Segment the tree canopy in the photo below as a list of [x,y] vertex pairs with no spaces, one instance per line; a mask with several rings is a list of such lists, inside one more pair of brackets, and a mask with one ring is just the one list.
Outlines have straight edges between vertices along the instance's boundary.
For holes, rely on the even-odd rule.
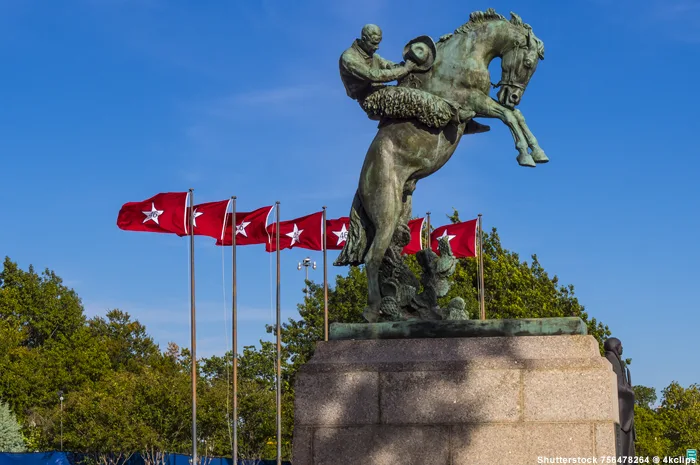
[[662,398],[659,406],[654,406],[657,396],[655,389],[643,386],[634,386],[636,404],[634,408],[637,434],[636,451],[637,455],[684,457],[687,449],[700,444],[700,384],[694,384],[685,389],[674,381],[662,390]]
[[[135,451],[191,452],[190,351],[171,343],[162,351],[141,324],[124,311],[115,308],[102,316],[86,318],[79,296],[50,269],[39,274],[30,266],[26,272],[6,257],[0,277],[0,397],[7,405],[0,403],[0,446],[7,437],[32,451],[57,449],[60,442],[60,422],[63,418],[63,449],[89,453],[123,453],[124,458]],[[573,285],[561,285],[556,275],[550,277],[534,254],[529,262],[503,247],[495,228],[484,238],[485,295],[487,318],[527,318],[571,316],[581,317],[600,344],[610,335],[609,328],[589,315],[574,294]],[[245,346],[238,358],[239,416],[237,420],[239,456],[249,458],[275,458],[276,449],[276,390],[275,375],[276,345],[262,339],[257,346]],[[700,392],[696,384],[686,389],[673,382],[662,393],[660,407],[653,407],[657,399],[655,390],[637,385],[637,423],[639,451],[655,455],[668,455],[700,440]],[[318,283],[308,281],[309,295],[298,306],[299,318],[290,318],[281,328],[283,347],[282,370],[283,456],[290,459],[293,433],[294,384],[297,370],[312,357],[317,341],[323,339],[323,287]],[[231,352],[198,360],[198,429],[200,454],[230,456],[232,439],[231,383]],[[362,312],[367,298],[367,277],[362,267],[350,267],[329,286],[329,322],[363,322]],[[452,279],[452,288],[443,303],[458,296],[463,298],[472,317],[478,315],[476,260],[460,259]],[[64,393],[63,412],[60,408],[59,390]],[[418,268],[414,257],[408,257],[410,267]],[[460,221],[456,210],[450,219]]]

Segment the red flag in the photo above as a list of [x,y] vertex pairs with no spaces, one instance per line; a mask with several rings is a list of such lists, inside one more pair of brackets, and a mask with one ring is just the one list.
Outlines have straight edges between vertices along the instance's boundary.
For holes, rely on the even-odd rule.
[[422,235],[423,225],[426,218],[420,218],[409,221],[408,224],[411,234],[411,240],[409,244],[402,249],[402,254],[414,254],[423,249],[422,239],[423,239]]
[[[322,212],[318,212],[292,220],[280,222],[280,250],[287,248],[292,248],[297,247],[314,250],[322,250]],[[268,252],[276,251],[276,222],[267,227],[270,237],[270,242],[265,246]]]
[[[220,241],[224,232],[224,222],[227,218],[226,213],[229,207],[230,200],[205,203],[194,206],[193,225],[194,235],[202,235],[211,237]],[[188,206],[187,210],[188,214],[190,210]],[[177,234],[183,236],[188,234]]]
[[[250,212],[236,212],[236,245],[242,245],[265,244],[269,242],[269,238],[267,229],[269,216],[273,209],[273,206],[266,206]],[[223,240],[218,240],[216,245],[232,246],[232,214],[228,212],[226,222],[226,228],[224,234]]]
[[342,250],[347,240],[349,227],[349,217],[342,217],[338,219],[327,220],[326,225],[326,242],[327,250]]
[[477,235],[478,219],[474,219],[466,222],[451,224],[439,227],[434,230],[431,235],[431,247],[436,253],[438,250],[438,239],[442,237],[447,237],[453,253],[456,258],[471,257],[475,257],[477,248],[476,243]]
[[121,230],[165,233],[172,233],[180,235],[187,235],[187,219],[186,215],[188,192],[178,192],[176,193],[160,193],[144,201],[126,203],[120,209],[117,220],[117,225]]

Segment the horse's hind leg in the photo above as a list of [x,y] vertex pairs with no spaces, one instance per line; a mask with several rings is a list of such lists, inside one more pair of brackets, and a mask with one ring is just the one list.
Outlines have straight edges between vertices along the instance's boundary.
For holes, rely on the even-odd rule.
[[365,260],[368,283],[368,305],[364,313],[365,318],[370,322],[377,321],[380,311],[380,307],[382,299],[379,278],[379,270],[386,252],[390,245],[400,217],[402,212],[402,194],[403,184],[395,179],[378,183],[364,202],[366,212],[375,226],[375,235],[366,255]]

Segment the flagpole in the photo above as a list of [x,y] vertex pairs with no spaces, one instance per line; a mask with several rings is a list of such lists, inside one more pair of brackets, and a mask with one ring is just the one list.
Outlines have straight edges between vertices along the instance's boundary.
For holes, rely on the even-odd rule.
[[193,215],[194,208],[193,193],[194,189],[189,188],[189,216],[188,223],[190,239],[190,285],[191,325],[191,374],[192,378],[191,383],[192,409],[192,464],[197,465],[197,434],[196,421],[197,405],[196,400],[197,378],[196,340],[195,277],[194,254],[194,238]]
[[238,356],[237,351],[237,269],[236,246],[236,229],[237,225],[236,216],[236,196],[232,196],[231,200],[232,202],[232,320],[233,328],[232,326],[233,376],[233,434],[232,457],[232,465],[237,465],[238,461],[238,451],[237,430],[238,412],[237,393],[238,395],[237,364],[237,360]]
[[326,211],[327,207],[323,205],[323,226],[322,230],[323,238],[323,268],[324,290],[324,341],[328,341],[329,322],[328,313],[328,290],[327,267],[327,215]]
[[277,416],[276,420],[277,438],[277,465],[281,465],[281,307],[280,284],[280,202],[276,201],[276,227],[275,231],[277,267],[276,324],[277,347],[276,380],[276,392]]
[[430,249],[431,247],[431,243],[430,236],[431,238],[430,227],[430,218],[431,212],[427,212],[426,214],[427,222],[427,230],[426,228],[427,236],[427,248]]
[[478,215],[479,249],[479,281],[480,303],[480,319],[485,321],[485,296],[484,281],[483,258],[483,244],[482,215],[480,212]]

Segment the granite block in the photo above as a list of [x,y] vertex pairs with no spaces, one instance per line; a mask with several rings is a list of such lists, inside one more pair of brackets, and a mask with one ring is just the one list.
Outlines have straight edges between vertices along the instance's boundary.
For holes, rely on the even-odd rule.
[[523,376],[524,410],[524,421],[617,421],[618,415],[616,407],[616,379],[613,371],[601,370],[558,370],[524,371]]
[[607,423],[599,423],[595,424],[595,433],[596,455],[599,456],[616,456],[616,440],[615,423],[609,422]]
[[610,363],[606,359],[600,357],[594,358],[527,359],[488,358],[458,361],[454,360],[450,361],[388,362],[349,362],[327,363],[307,363],[301,367],[300,372],[306,374],[319,373],[373,371],[382,373],[387,372],[410,372],[484,370],[555,370],[582,369],[586,370],[599,369],[611,371]]
[[314,356],[307,364],[340,363],[376,363],[462,361],[481,360],[490,358],[503,359],[565,359],[600,358],[598,344],[594,337],[589,335],[581,336],[540,336],[518,337],[460,338],[414,339],[323,341],[318,343]]
[[314,429],[311,427],[295,426],[293,433],[292,463],[296,465],[313,465],[313,443]]
[[449,372],[406,372],[382,373],[380,377],[380,412],[381,424],[448,424],[470,422],[503,422],[516,421],[520,415],[519,397],[520,383],[520,370],[472,370]]
[[551,424],[517,423],[513,424],[483,424],[454,426],[452,430],[452,464],[488,465],[497,464],[520,465],[530,465],[540,463],[537,458],[576,457],[591,457],[595,456],[593,433],[590,424],[567,423]]
[[449,456],[449,427],[427,426],[403,427],[374,425],[370,426],[343,428],[319,428],[315,430],[313,449],[314,453],[314,465],[356,465],[360,464],[383,465],[450,465]]
[[299,373],[295,388],[295,425],[312,426],[370,424],[379,422],[378,372],[347,372],[345,373],[327,373],[311,375]]

